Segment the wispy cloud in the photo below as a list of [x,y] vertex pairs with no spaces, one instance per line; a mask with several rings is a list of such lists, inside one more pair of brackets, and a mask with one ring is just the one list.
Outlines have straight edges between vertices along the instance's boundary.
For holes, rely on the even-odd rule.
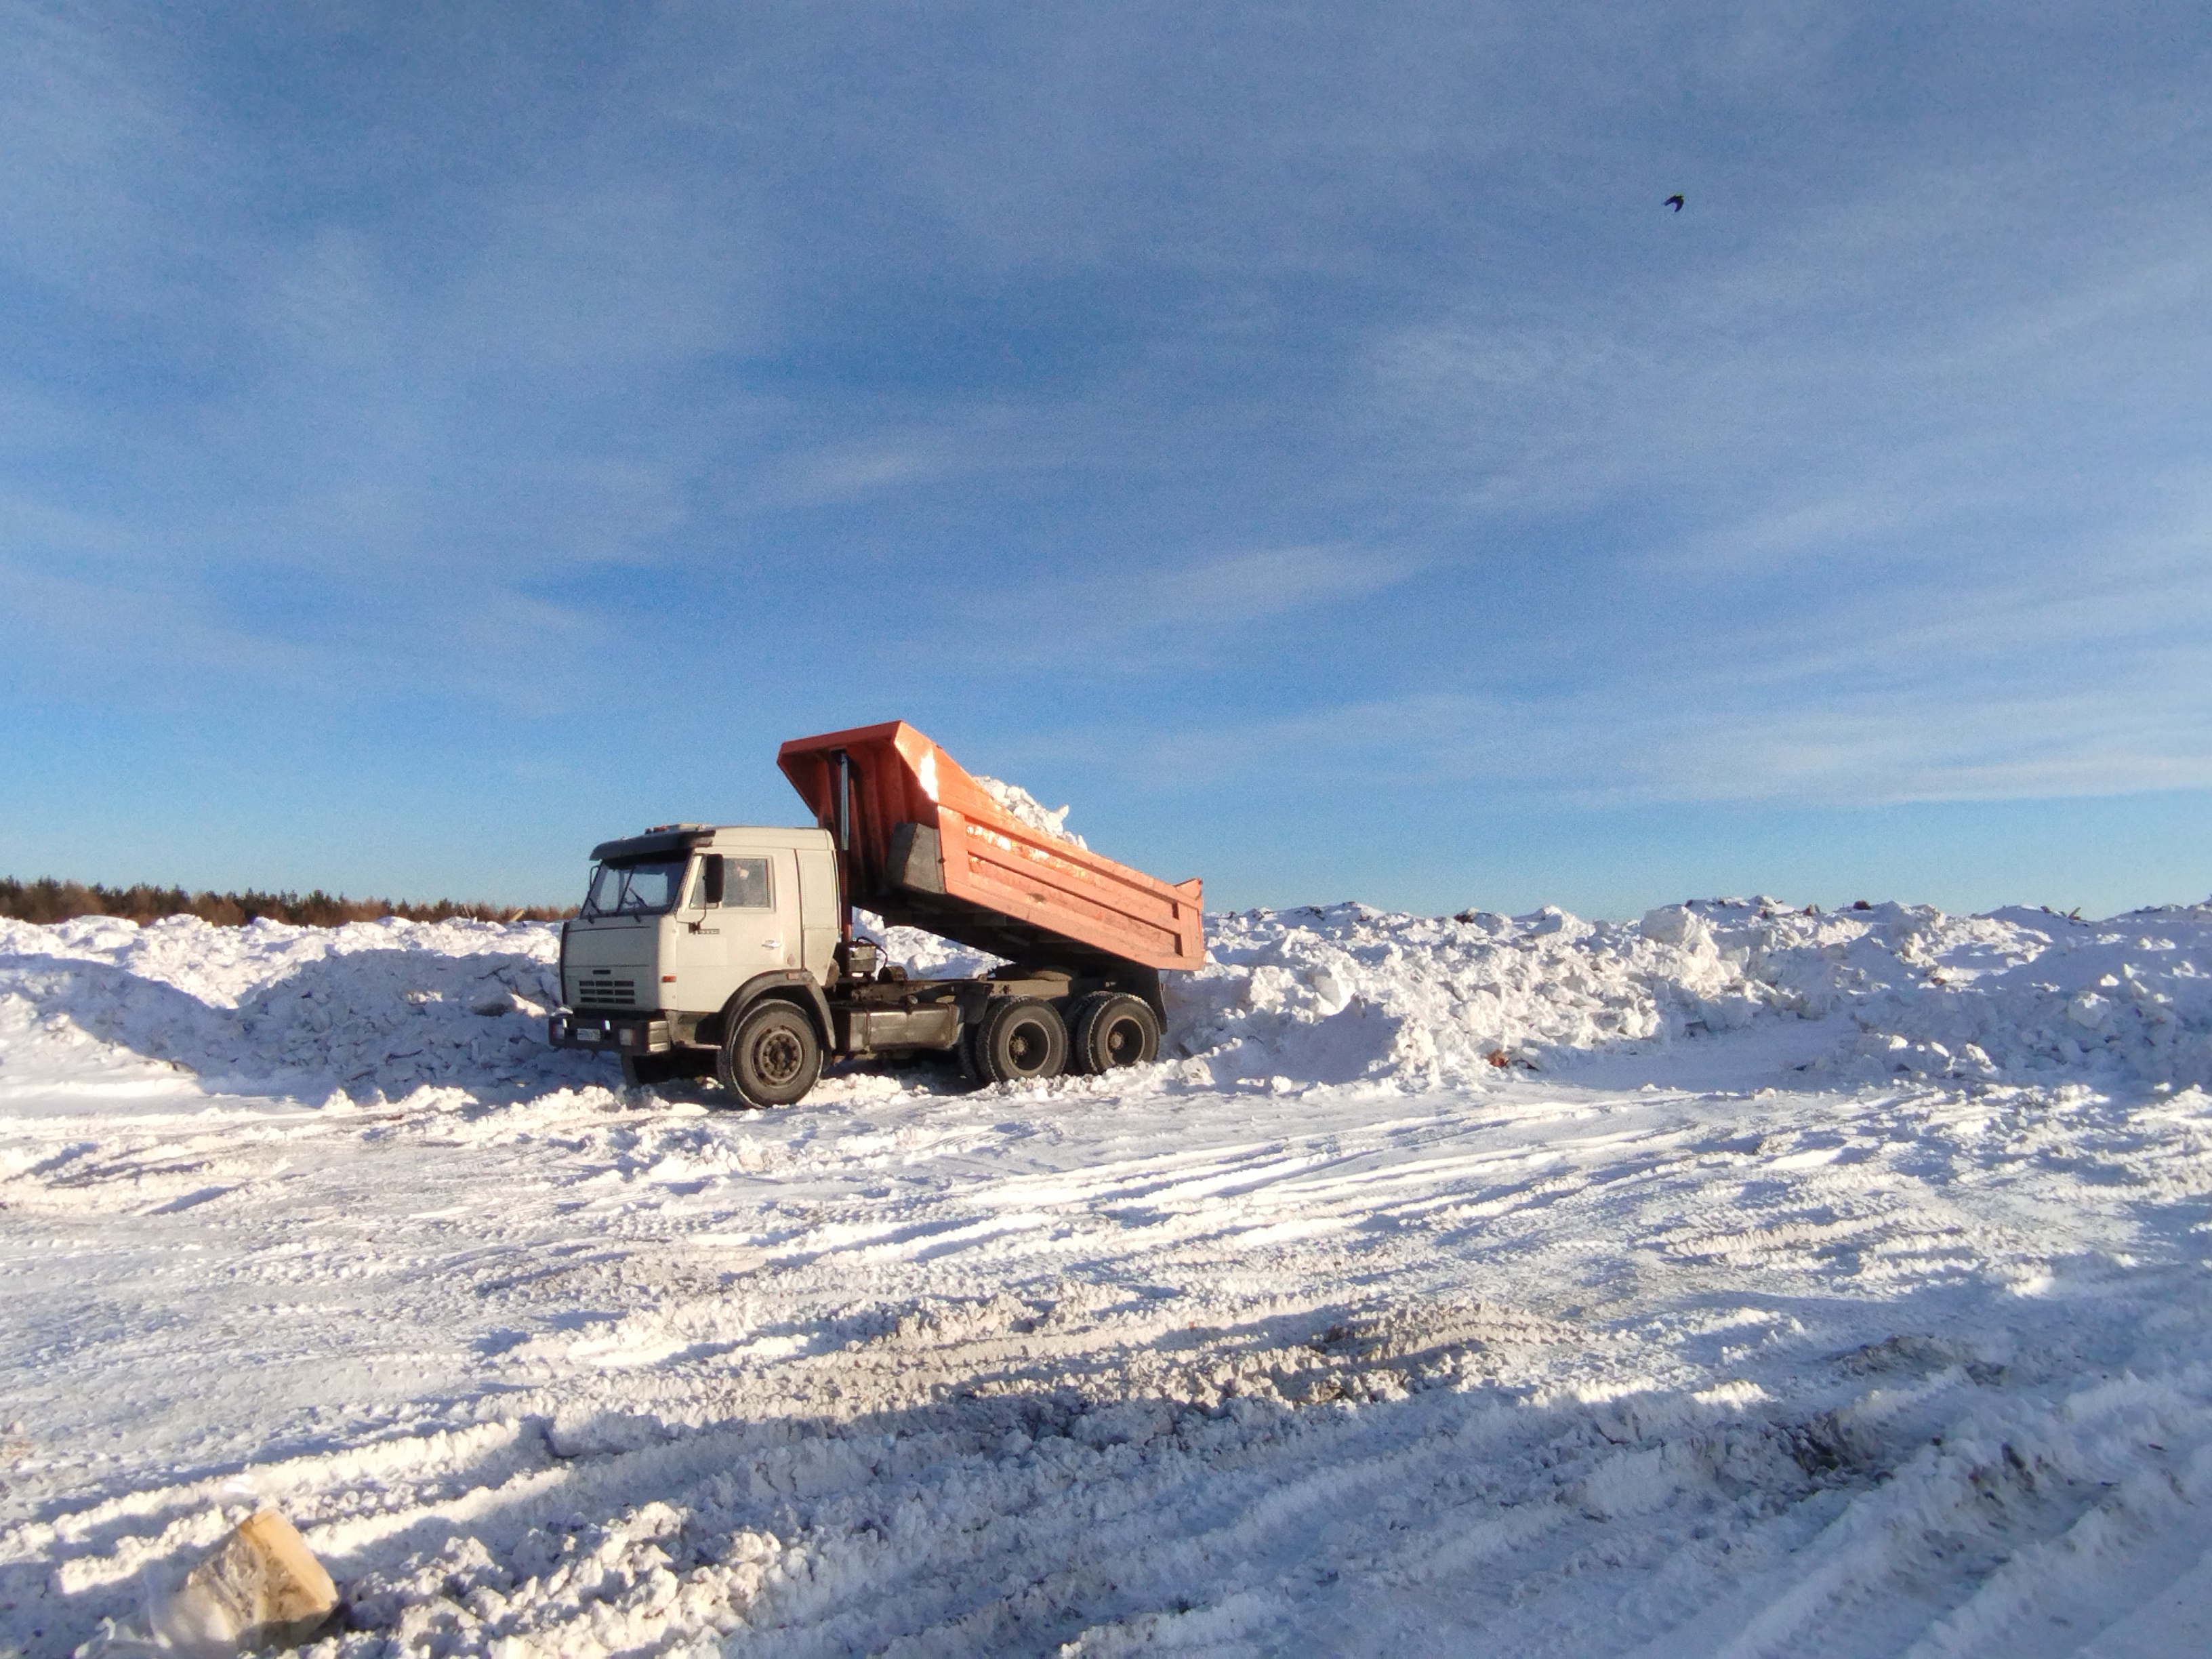
[[[2212,686],[2212,653],[2148,665],[2142,679],[2161,686],[2157,702],[2145,705],[2152,685],[2134,683],[2104,702],[2031,693],[1933,708],[1905,695],[1856,698],[1843,708],[1637,707],[1596,696],[1528,702],[1441,692],[1341,705],[1281,717],[1186,726],[1140,743],[1121,767],[1122,786],[1173,795],[1259,786],[1270,800],[1289,791],[1334,798],[1365,791],[1475,787],[1492,806],[1613,809],[1641,804],[1762,803],[1803,808],[2057,797],[2212,787],[2212,690],[2177,702],[2161,690],[2173,675]],[[1110,754],[1109,744],[1084,741],[1085,753]]]
[[[1397,551],[1345,545],[1251,549],[1179,563],[1133,556],[1101,559],[1098,574],[1048,577],[968,597],[957,605],[967,649],[980,670],[1011,664],[1039,664],[1114,676],[1158,672],[1165,665],[1219,661],[1260,648],[1317,616],[1334,622],[1340,611],[1375,599],[1419,574],[1423,562]],[[1020,618],[1041,618],[1041,626],[1009,626]]]
[[560,708],[614,661],[629,696],[765,753],[783,717],[926,711],[1080,738],[1171,780],[1310,775],[1323,788],[1411,790],[1439,815],[1504,803],[1858,802],[2196,787],[2212,745],[2212,487],[2200,444],[2212,272],[2197,35],[2148,36],[2087,12],[2014,23],[1921,9],[1411,7],[1250,15],[1144,4],[1057,12],[657,8],[510,21],[493,12],[217,14],[20,4],[0,94],[0,630],[9,688],[42,707],[219,708],[259,697],[276,722],[342,707],[435,724]]
[[1149,574],[1136,585],[1099,580],[1087,585],[1100,602],[1097,609],[1119,623],[1144,628],[1197,626],[1218,629],[1267,621],[1316,605],[1374,593],[1400,582],[1419,568],[1420,562],[1399,553],[1338,546],[1253,550]]

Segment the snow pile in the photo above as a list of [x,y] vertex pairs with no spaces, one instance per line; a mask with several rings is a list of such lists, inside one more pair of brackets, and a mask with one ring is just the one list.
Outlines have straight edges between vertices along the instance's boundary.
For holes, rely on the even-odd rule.
[[[509,1057],[549,986],[555,929],[381,923],[333,931],[83,922],[0,934],[0,1340],[30,1361],[0,1371],[0,1651],[41,1659],[146,1654],[133,1625],[249,1504],[279,1505],[337,1579],[348,1612],[316,1659],[700,1653],[1256,1652],[2170,1654],[2203,1652],[2212,1617],[2212,1093],[2166,1084],[2203,1063],[2207,910],[2149,911],[2090,925],[2037,911],[1960,919],[1893,905],[1820,916],[1760,902],[1672,906],[1624,927],[1565,916],[1415,918],[1356,907],[1213,918],[1214,964],[1174,988],[1173,1059],[1129,1073],[965,1093],[900,1074],[847,1070],[793,1111],[714,1112],[712,1087],[617,1091],[606,1060]],[[357,1091],[410,1091],[378,1112],[299,1109],[343,1068],[362,1066]],[[893,953],[956,971],[974,955],[896,929]]]
[[605,1079],[603,1065],[547,1046],[542,1017],[557,1004],[558,924],[378,921],[322,930],[266,921],[227,928],[182,915],[145,925],[90,917],[46,927],[0,921],[0,1082],[32,1072],[100,1070],[115,1048],[198,1073],[204,1085],[320,1097],[336,1091],[361,1102],[398,1097],[424,1085],[538,1090]]
[[1279,1076],[1291,1082],[1342,1082],[1365,1076],[1411,1083],[1492,1076],[1516,1065],[1551,1064],[1571,1052],[1680,1036],[1693,1024],[1724,1030],[1747,1024],[1758,1011],[1736,965],[1723,958],[1702,924],[1676,944],[1645,939],[1634,928],[1598,927],[1552,908],[1522,921],[1471,913],[1458,921],[1388,914],[1355,903],[1279,913],[1262,911],[1209,918],[1209,966],[1170,985],[1170,1048],[1192,1059],[1184,1073],[1194,1082],[1219,1084],[1243,1078]]
[[[1760,901],[1715,901],[1656,909],[1635,924],[1589,923],[1553,908],[1526,916],[1419,917],[1354,905],[1209,917],[1209,966],[1170,980],[1165,1083],[1182,1087],[1300,1087],[1364,1080],[1407,1089],[1632,1065],[1653,1077],[1726,1039],[1781,1078],[1850,1085],[1910,1074],[1972,1081],[2212,1085],[2212,907],[2166,908],[2093,923],[2032,909],[1966,918],[1895,903],[1821,915]],[[266,922],[228,929],[180,916],[146,927],[95,918],[46,927],[0,922],[0,1040],[15,1066],[32,1049],[75,1052],[79,1070],[132,1055],[183,1066],[212,1086],[313,1097],[396,1098],[424,1085],[538,1090],[607,1081],[603,1060],[548,1048],[540,1019],[556,1002],[557,924],[380,921],[324,930]],[[919,976],[988,973],[996,959],[909,927],[878,928],[888,957]]]
[[1359,904],[1211,917],[1209,967],[1171,985],[1170,1045],[1194,1083],[1279,1078],[1293,1083],[1382,1079],[1419,1087],[1534,1069],[1557,1071],[1599,1055],[1650,1057],[1663,1047],[1755,1030],[1796,1049],[1790,1068],[1841,1082],[1885,1080],[1901,1072],[1973,1079],[2045,1080],[2059,1073],[2180,1086],[2212,1082],[2212,907],[2169,907],[2090,923],[2044,911],[2013,909],[1972,918],[1893,903],[1823,915],[1761,901],[1718,900],[1656,909],[1635,924],[1589,923],[1553,908],[1521,919],[1469,912],[1445,920],[1380,912]]
[[974,775],[974,781],[1000,807],[1018,821],[1046,835],[1087,851],[1087,842],[1079,836],[1069,832],[1065,826],[1071,807],[1066,804],[1056,809],[1048,808],[1023,787],[990,776]]

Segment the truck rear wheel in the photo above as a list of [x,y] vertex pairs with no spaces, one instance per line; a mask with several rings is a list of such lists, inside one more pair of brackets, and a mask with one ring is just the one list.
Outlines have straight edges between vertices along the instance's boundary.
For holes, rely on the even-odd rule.
[[788,1002],[771,1000],[757,1003],[735,1020],[719,1052],[716,1075],[722,1086],[750,1105],[763,1108],[792,1103],[803,1097],[818,1079],[822,1063],[821,1044],[810,1019]]
[[991,1002],[969,1043],[970,1067],[982,1084],[1036,1080],[1060,1075],[1067,1059],[1067,1030],[1053,1004],[1036,998],[1009,997]]
[[1097,1075],[1118,1067],[1152,1061],[1157,1058],[1161,1034],[1158,1018],[1141,999],[1127,994],[1102,992],[1085,996],[1075,1007],[1070,1042],[1072,1065],[1083,1072]]

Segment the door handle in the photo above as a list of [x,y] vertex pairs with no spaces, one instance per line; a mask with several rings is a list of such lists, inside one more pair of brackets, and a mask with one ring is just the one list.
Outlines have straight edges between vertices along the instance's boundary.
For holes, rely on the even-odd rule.
[[763,948],[770,951],[780,951],[782,947],[782,941],[778,938],[768,939],[763,942]]

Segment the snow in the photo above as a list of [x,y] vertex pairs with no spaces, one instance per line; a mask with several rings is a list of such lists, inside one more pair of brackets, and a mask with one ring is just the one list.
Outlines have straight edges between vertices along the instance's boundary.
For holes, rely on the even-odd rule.
[[1051,837],[1087,850],[1087,843],[1081,836],[1070,833],[1064,825],[1072,807],[1065,804],[1056,809],[1046,807],[1025,788],[993,777],[977,775],[972,780],[1002,809],[1021,823]]
[[[2212,1588],[2212,908],[2170,908],[2088,922],[2031,909],[1963,918],[1900,904],[1824,915],[1758,899],[1673,906],[1624,926],[1566,915],[1413,917],[1354,906],[1210,917],[1211,965],[1173,984],[1162,1061],[1113,1077],[969,1092],[944,1068],[837,1070],[799,1108],[725,1113],[707,1085],[623,1091],[607,1063],[544,1048],[556,933],[536,924],[0,924],[0,1318],[13,1363],[0,1387],[0,1650],[124,1650],[191,1564],[260,1501],[286,1512],[337,1577],[351,1613],[319,1654],[1211,1652],[2115,1656],[2204,1650]],[[917,970],[973,966],[974,954],[896,928],[889,947]]]

